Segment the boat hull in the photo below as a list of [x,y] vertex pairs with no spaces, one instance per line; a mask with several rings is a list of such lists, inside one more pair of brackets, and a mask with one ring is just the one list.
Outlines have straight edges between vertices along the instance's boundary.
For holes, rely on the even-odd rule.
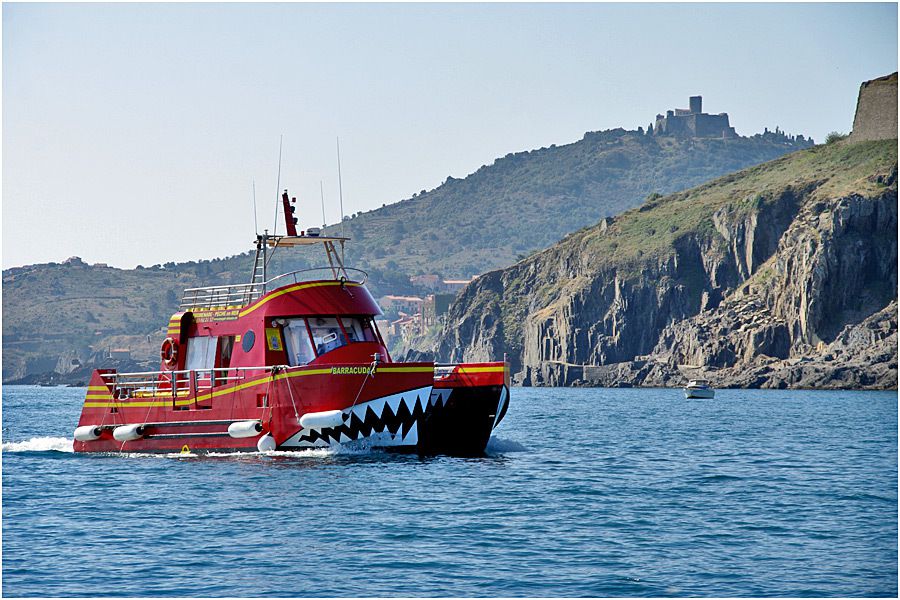
[[438,389],[421,388],[373,400],[341,411],[343,423],[335,427],[301,429],[278,446],[279,451],[323,447],[351,443],[365,447],[397,449],[427,454],[443,454],[461,456],[474,456],[483,454],[492,431],[502,417],[508,402],[508,390],[505,385]]
[[686,399],[713,399],[715,395],[715,389],[690,388],[686,388],[683,390]]
[[454,366],[447,375],[436,376],[433,363],[387,363],[372,370],[370,365],[334,365],[324,368],[313,366],[278,370],[231,381],[202,393],[135,395],[123,399],[116,389],[114,372],[96,371],[88,390],[78,429],[99,432],[96,438],[73,442],[75,452],[114,452],[199,453],[316,448],[351,443],[436,454],[476,455],[484,452],[492,430],[504,416],[508,402],[508,367],[504,362]]

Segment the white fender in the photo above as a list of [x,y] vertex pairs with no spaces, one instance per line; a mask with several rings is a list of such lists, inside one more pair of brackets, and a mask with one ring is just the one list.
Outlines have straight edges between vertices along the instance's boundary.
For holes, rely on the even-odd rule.
[[300,417],[299,424],[306,429],[320,429],[339,426],[344,423],[341,410],[326,411],[311,413],[307,413]]
[[262,427],[260,421],[238,421],[229,425],[228,430],[228,434],[233,438],[241,438],[254,437],[262,431]]
[[267,433],[259,439],[257,444],[257,448],[259,452],[270,452],[276,450],[276,444],[273,437]]
[[74,432],[74,439],[77,441],[84,442],[96,440],[100,437],[102,429],[100,427],[92,425],[83,426],[77,427]]
[[116,427],[113,431],[113,437],[117,440],[123,442],[137,440],[144,436],[144,426],[139,424],[133,424],[131,425],[127,425]]

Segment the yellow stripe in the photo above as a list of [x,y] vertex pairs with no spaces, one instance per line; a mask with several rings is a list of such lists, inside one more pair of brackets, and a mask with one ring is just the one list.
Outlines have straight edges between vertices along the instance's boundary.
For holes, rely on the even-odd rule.
[[[255,304],[240,312],[238,316],[242,317],[259,308],[269,301],[279,296],[303,289],[315,287],[341,285],[340,281],[328,281],[324,282],[318,282],[294,285],[268,295],[260,300]],[[358,286],[361,284],[349,282],[345,282],[344,285],[349,286]]]
[[[189,405],[265,384],[269,382],[270,378],[266,377],[234,386],[228,386],[221,389],[198,396],[194,399],[176,400],[175,405],[180,406]],[[118,406],[122,408],[135,407],[155,407],[171,405],[171,401],[140,401],[134,402],[121,400],[106,402],[84,402],[84,408],[98,408]],[[320,369],[311,369],[281,373],[275,376],[275,380],[311,375],[331,375],[331,367]],[[430,372],[434,370],[430,367],[393,367],[389,368],[379,368],[377,372]],[[96,396],[88,395],[86,400],[111,400],[109,395]]]
[[91,400],[111,400],[112,398],[108,391],[104,394],[93,394],[89,393],[86,395],[86,399]]
[[156,401],[145,401],[146,402],[115,403],[85,402],[83,406],[86,408],[102,408],[116,406],[121,408],[136,407],[157,407],[166,406],[171,403],[163,401],[162,402]]
[[109,388],[108,387],[104,385],[99,385],[101,386],[88,386],[88,392],[93,391],[98,391],[109,392]]
[[243,305],[232,305],[220,306],[216,306],[208,307],[203,307],[196,310],[191,311],[193,314],[209,312],[214,312],[224,310],[231,310],[236,309],[243,308]]
[[460,367],[457,373],[467,374],[472,373],[501,372],[503,372],[505,368],[502,366],[497,367]]
[[331,367],[323,369],[312,369],[304,371],[287,372],[276,376],[276,379],[281,379],[285,378],[301,376],[306,375],[310,375],[331,374]]

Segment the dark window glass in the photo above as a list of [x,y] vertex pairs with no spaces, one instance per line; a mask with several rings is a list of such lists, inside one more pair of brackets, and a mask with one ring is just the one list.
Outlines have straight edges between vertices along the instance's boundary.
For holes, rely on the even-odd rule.
[[374,342],[378,340],[375,335],[371,325],[371,320],[367,318],[347,317],[342,317],[341,321],[351,342]]
[[250,352],[254,345],[255,341],[255,335],[253,330],[248,330],[242,337],[241,342],[243,351],[246,353]]

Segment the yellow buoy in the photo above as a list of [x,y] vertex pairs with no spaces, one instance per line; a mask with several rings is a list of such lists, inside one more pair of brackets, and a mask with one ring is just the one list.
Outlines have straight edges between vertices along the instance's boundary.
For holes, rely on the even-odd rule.
[[188,454],[191,452],[189,447],[186,443],[181,449],[181,454]]

